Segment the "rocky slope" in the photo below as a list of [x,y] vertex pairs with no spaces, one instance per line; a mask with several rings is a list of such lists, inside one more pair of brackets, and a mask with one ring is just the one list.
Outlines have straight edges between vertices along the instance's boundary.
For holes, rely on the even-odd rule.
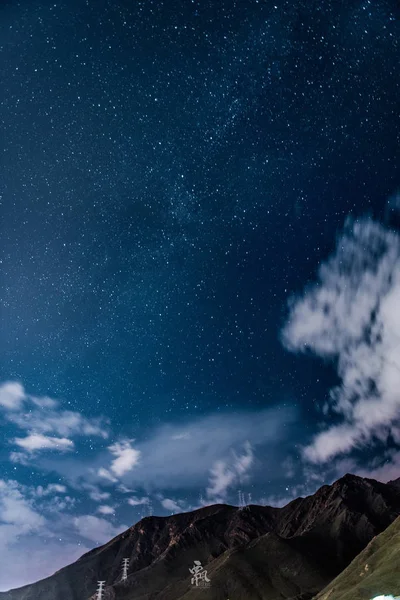
[[[331,485],[322,486],[313,496],[296,499],[281,509],[261,506],[251,506],[241,510],[228,505],[214,505],[191,512],[167,517],[147,517],[103,546],[84,555],[77,561],[48,578],[28,586],[0,594],[0,600],[86,600],[94,596],[98,580],[107,580],[103,599],[140,600],[195,600],[207,596],[207,600],[280,600],[284,599],[309,600],[343,570],[367,545],[377,535],[387,528],[400,513],[400,480],[385,484],[351,475],[346,475]],[[192,585],[190,570],[196,560],[201,561],[210,581],[210,587],[205,590]],[[125,556],[130,558],[128,581],[120,584],[122,560]]]

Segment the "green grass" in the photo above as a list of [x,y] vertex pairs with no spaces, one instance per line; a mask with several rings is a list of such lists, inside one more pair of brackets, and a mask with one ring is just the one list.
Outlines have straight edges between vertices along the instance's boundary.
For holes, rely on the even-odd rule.
[[400,516],[386,530],[372,540],[368,545],[337,578],[333,581],[321,592],[313,600],[372,600],[378,596],[385,595],[400,596]]

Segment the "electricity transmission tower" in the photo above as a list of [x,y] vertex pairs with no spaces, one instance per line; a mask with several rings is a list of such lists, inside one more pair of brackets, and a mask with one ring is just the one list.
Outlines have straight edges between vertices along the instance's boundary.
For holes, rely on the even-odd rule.
[[122,564],[122,581],[126,581],[127,579],[127,573],[129,565],[129,558],[124,558]]
[[251,493],[248,494],[248,499],[247,503],[245,507],[246,510],[250,510],[250,505],[252,500]]
[[97,594],[96,600],[102,600],[103,598],[103,594],[105,581],[98,581],[98,585]]
[[251,504],[252,496],[251,498],[251,493],[248,494],[248,500],[246,504],[245,495],[240,489],[238,492],[238,502],[239,510],[245,510],[243,509],[249,510],[249,505]]

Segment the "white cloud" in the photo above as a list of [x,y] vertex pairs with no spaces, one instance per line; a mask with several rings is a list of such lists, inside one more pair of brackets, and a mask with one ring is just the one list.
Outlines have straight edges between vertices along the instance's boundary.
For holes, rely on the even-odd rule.
[[46,511],[48,514],[55,513],[59,514],[72,509],[76,504],[76,499],[67,495],[62,496],[53,496],[47,501],[46,506]]
[[141,454],[138,450],[133,448],[131,444],[134,440],[122,440],[124,441],[117,442],[109,446],[108,448],[112,455],[116,457],[111,464],[110,469],[116,476],[120,477],[134,468],[138,464]]
[[178,512],[178,513],[182,511],[182,508],[177,501],[167,498],[165,498],[161,500],[161,504],[165,509],[174,513]]
[[371,464],[362,467],[356,466],[350,471],[361,477],[371,478],[386,483],[390,480],[394,480],[400,477],[400,450],[389,449],[379,462],[382,464]]
[[389,432],[395,435],[399,428],[400,412],[400,297],[400,238],[397,234],[370,220],[365,219],[357,222],[348,221],[343,234],[338,240],[336,251],[330,259],[319,268],[319,282],[307,288],[303,296],[292,298],[290,302],[290,315],[282,333],[282,341],[289,350],[302,352],[309,350],[324,358],[336,361],[341,384],[331,391],[329,402],[324,407],[325,415],[332,411],[343,418],[342,423],[329,426],[315,437],[311,444],[304,449],[304,456],[311,462],[322,463],[338,455],[345,454],[372,441],[374,437],[386,442]]
[[30,400],[37,406],[42,409],[57,408],[59,404],[60,403],[56,400],[48,397],[39,397],[29,396]]
[[90,515],[84,515],[73,518],[73,524],[75,528],[80,535],[88,540],[97,544],[103,544],[129,528],[127,525],[121,525],[116,527],[106,519]]
[[49,576],[63,567],[75,561],[91,549],[89,546],[52,539],[44,539],[31,536],[24,536],[18,544],[11,543],[13,538],[17,539],[18,532],[11,529],[8,536],[10,543],[4,544],[4,530],[6,526],[0,526],[0,553],[2,557],[0,564],[0,591],[7,591],[13,588],[18,588]]
[[178,440],[183,439],[183,440],[191,438],[190,437],[190,433],[186,432],[182,432],[182,433],[175,434],[171,436],[171,439],[174,440]]
[[[3,410],[5,418],[19,428],[25,430],[30,434],[23,442],[20,438],[16,438],[18,445],[27,450],[39,449],[43,447],[34,448],[36,441],[39,443],[40,436],[46,436],[48,440],[55,436],[59,438],[59,448],[66,448],[69,444],[66,440],[75,436],[96,436],[104,439],[108,437],[107,425],[109,421],[103,418],[85,418],[81,413],[67,410],[61,410],[60,404],[57,400],[47,397],[36,397],[28,394],[20,383],[15,381],[9,381],[0,385],[0,406]],[[23,464],[22,459],[17,453],[13,453],[12,461]],[[47,444],[43,437],[43,445]]]
[[[85,514],[72,517],[68,512],[75,504],[75,499],[65,494],[66,487],[57,483],[52,483],[46,486],[26,486],[14,481],[0,479],[0,578],[0,591],[5,591],[11,588],[18,587],[46,577],[62,567],[78,559],[81,555],[89,550],[92,542],[99,543],[105,542],[124,530],[129,528],[125,525],[115,526],[106,519]],[[111,514],[111,507],[103,505],[99,510],[104,514]],[[83,545],[79,540],[78,533],[89,541]]]
[[254,456],[252,446],[247,440],[244,445],[244,451],[241,455],[237,455],[233,450],[231,454],[232,458],[229,460],[217,460],[211,468],[210,473],[209,485],[206,491],[208,497],[214,499],[215,502],[225,502],[228,491],[234,484],[241,483],[246,479],[254,460]]
[[208,496],[213,498],[217,497],[222,499],[226,496],[228,488],[236,481],[236,473],[232,469],[228,467],[225,461],[217,460],[210,471],[210,479],[209,486],[206,491]]
[[15,481],[5,480],[0,480],[0,591],[5,591],[11,588],[19,587],[50,575],[56,570],[75,560],[89,548],[70,543],[64,540],[60,541],[52,531],[53,527],[47,517],[41,514],[44,509],[53,513],[55,520],[54,530],[62,521],[62,516],[59,512],[55,512],[54,497],[50,498],[50,506],[41,499],[40,513],[35,505],[36,489],[24,486]]
[[[118,446],[112,444],[115,454],[111,457],[109,448],[86,461],[78,460],[72,455],[61,460],[54,457],[41,458],[41,466],[49,472],[57,472],[73,487],[91,492],[93,486],[96,499],[103,488],[113,486],[115,491],[132,494],[135,488],[142,489],[147,496],[159,489],[168,490],[196,489],[217,486],[216,481],[210,482],[210,469],[219,461],[226,463],[226,469],[234,472],[235,481],[232,485],[245,481],[250,468],[260,467],[253,462],[253,448],[262,447],[265,452],[273,446],[275,450],[272,457],[279,465],[283,456],[276,449],[276,443],[291,434],[291,428],[297,416],[297,410],[293,407],[285,406],[278,409],[266,409],[259,411],[242,411],[234,413],[213,414],[177,425],[173,424],[165,424],[157,428],[143,440],[138,439],[135,443],[117,442]],[[110,469],[113,462],[122,456],[121,465],[114,463],[114,472]],[[209,502],[225,501],[223,497],[215,496]],[[108,503],[100,498],[95,500],[101,503]],[[115,467],[119,473],[125,472],[121,475],[116,475]]]
[[303,453],[306,459],[312,462],[325,462],[335,455],[347,453],[358,447],[361,447],[363,442],[367,439],[363,432],[356,429],[350,424],[341,424],[336,426],[332,426],[328,429],[318,434],[315,438],[312,444],[304,448]]
[[54,493],[66,493],[67,489],[64,485],[58,484],[49,484],[47,487],[39,486],[36,489],[36,494],[38,497],[47,496]]
[[133,497],[130,498],[126,501],[132,506],[136,506],[140,505],[147,504],[151,501],[150,500],[148,497],[145,496],[141,498]]
[[34,510],[32,502],[25,498],[22,492],[23,487],[14,481],[10,481],[0,480],[0,519],[3,523],[10,524],[18,528],[15,535],[19,535],[22,533],[26,533],[37,530],[44,526],[45,520],[39,513]]
[[20,452],[11,452],[9,456],[11,462],[18,464],[23,464],[21,465],[28,466],[29,464],[29,460],[28,456],[24,453]]
[[231,448],[246,448],[250,439],[253,447],[274,444],[289,434],[290,428],[296,417],[296,412],[294,408],[285,407],[278,410],[270,409],[259,411],[243,411],[232,414],[212,414],[186,423],[184,427],[166,424],[158,428],[144,441],[139,441],[134,445],[141,454],[140,460],[133,469],[123,475],[123,483],[129,486],[141,485],[150,492],[154,487],[167,489],[206,486],[210,467],[220,460],[224,461],[228,459],[228,468],[234,469],[237,479],[242,469],[244,474],[253,458],[247,450],[235,457]]
[[46,436],[39,434],[31,434],[24,438],[15,438],[14,443],[29,452],[34,452],[40,450],[56,450],[61,452],[71,450],[75,447],[73,441],[66,438],[58,438]]
[[[245,477],[254,459],[247,440],[251,439],[252,447],[274,445],[289,434],[297,412],[292,406],[282,408],[208,415],[198,419],[178,424],[165,424],[157,428],[143,440],[120,440],[86,459],[77,459],[73,453],[61,457],[46,453],[41,454],[36,464],[49,473],[58,472],[73,488],[87,491],[92,500],[101,504],[107,504],[108,497],[102,489],[113,485],[115,490],[131,494],[138,487],[147,494],[154,493],[155,489],[189,489],[210,487],[209,476],[210,468],[220,461],[228,461],[226,469],[233,470],[237,482]],[[17,443],[24,452],[12,452],[10,458],[13,462],[29,465],[30,457],[29,450],[56,447],[66,450],[74,440],[64,436],[28,430],[26,436],[16,437]],[[48,425],[61,432],[58,418],[65,414],[57,409],[51,399],[28,399],[29,409],[41,412]],[[70,416],[65,425],[67,431],[80,431],[79,420]],[[27,426],[28,420],[20,413],[14,421]],[[231,450],[245,447],[247,451],[236,454]],[[38,407],[39,400],[43,405],[42,409]],[[215,480],[211,486],[218,485]]]
[[97,508],[97,512],[98,512],[104,515],[114,515],[115,513],[115,508],[111,506],[107,505],[101,505]]
[[129,488],[123,484],[120,484],[117,489],[118,489],[119,492],[124,493],[131,493],[135,491],[135,490]]
[[14,411],[14,410],[18,411],[22,408],[25,398],[25,394],[23,386],[18,382],[12,381],[8,381],[0,385],[0,406],[7,410]]
[[118,481],[110,472],[110,471],[103,467],[100,467],[97,472],[98,476],[107,480],[111,482],[111,483],[115,483]]
[[111,494],[109,492],[105,492],[101,491],[95,486],[89,484],[87,485],[82,486],[89,491],[89,496],[93,501],[97,502],[101,502],[110,498]]
[[[101,467],[97,469],[97,475],[101,478],[106,480],[111,483],[118,483],[118,478],[128,473],[139,463],[141,452],[131,446],[134,440],[122,440],[107,447],[109,451],[115,458],[111,462],[109,468]],[[125,489],[128,490],[124,485],[121,491]]]
[[239,477],[245,475],[249,470],[253,463],[254,459],[253,451],[250,442],[246,440],[244,447],[245,452],[241,455],[237,456],[235,452],[233,452],[234,458],[234,468]]
[[[92,518],[87,515],[76,516],[73,522],[75,529],[71,528],[72,517],[68,513],[75,505],[75,499],[68,495],[66,486],[56,483],[51,483],[46,486],[27,486],[14,481],[0,479],[0,557],[0,592],[25,585],[48,576],[64,566],[76,560],[84,553],[90,550],[91,542],[105,542],[128,527],[124,525],[115,527],[105,519]],[[88,539],[88,543],[82,544],[77,537],[76,529]]]
[[34,408],[28,413],[10,413],[6,415],[9,420],[22,429],[29,430],[45,434],[52,433],[62,436],[97,436],[105,439],[108,437],[108,433],[104,428],[102,419],[98,418],[89,419],[77,412],[71,411],[60,410],[57,404],[54,406],[42,409],[38,407]]

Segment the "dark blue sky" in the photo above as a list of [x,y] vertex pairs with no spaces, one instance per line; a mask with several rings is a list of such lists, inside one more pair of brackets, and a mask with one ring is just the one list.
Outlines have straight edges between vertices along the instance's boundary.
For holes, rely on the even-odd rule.
[[[0,566],[0,589],[51,573],[50,556],[58,555],[58,567],[148,513],[164,514],[216,501],[237,502],[238,488],[252,494],[254,502],[283,503],[351,470],[385,479],[400,471],[399,439],[393,397],[397,374],[383,372],[382,364],[397,365],[400,251],[398,246],[399,176],[399,6],[394,0],[333,2],[201,1],[7,0],[0,7],[2,150],[0,392],[2,446],[0,450],[0,527],[7,527],[6,549],[14,565],[13,542],[22,525],[9,512],[24,514],[26,545],[42,557],[22,578],[7,565]],[[328,275],[318,275],[318,267],[332,257]]]

